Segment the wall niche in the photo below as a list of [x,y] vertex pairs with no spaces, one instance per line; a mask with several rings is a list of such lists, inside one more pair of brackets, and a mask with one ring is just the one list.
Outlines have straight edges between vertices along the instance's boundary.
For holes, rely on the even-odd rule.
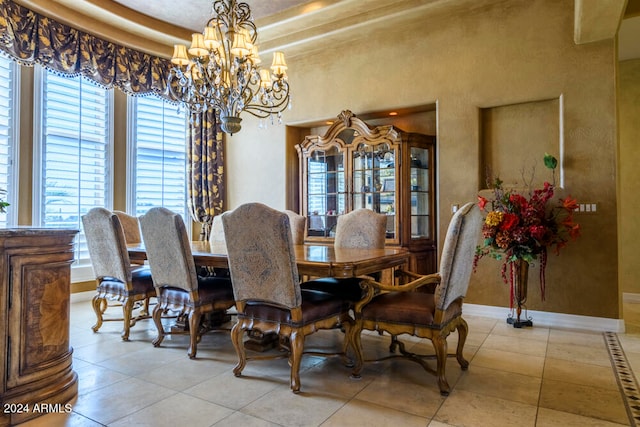
[[560,98],[498,106],[480,109],[480,137],[481,149],[480,180],[482,189],[490,188],[487,182],[487,176],[494,178],[499,177],[506,187],[522,187],[530,182],[535,187],[539,187],[546,181],[552,181],[551,172],[544,167],[543,158],[546,152],[558,158],[558,167],[555,173],[556,185],[562,187],[562,167],[563,163],[562,136],[562,99]]

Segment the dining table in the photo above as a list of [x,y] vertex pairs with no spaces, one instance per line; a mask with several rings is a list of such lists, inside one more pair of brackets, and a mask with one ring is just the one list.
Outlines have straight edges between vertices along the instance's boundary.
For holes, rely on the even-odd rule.
[[[328,277],[345,278],[361,276],[405,266],[409,260],[410,252],[403,248],[398,247],[392,248],[370,249],[337,248],[332,245],[308,244],[294,245],[295,258],[299,274],[302,278],[319,277]],[[199,267],[228,268],[228,256],[225,242],[191,241],[190,246],[195,265]],[[263,352],[278,345],[277,334],[251,335],[245,346],[254,351]],[[127,245],[130,262],[140,264],[146,260],[146,251],[143,243]],[[178,322],[172,327],[178,329],[184,329],[186,324]],[[384,282],[393,282],[393,274],[389,274]]]
[[[366,275],[393,268],[402,266],[408,263],[410,254],[408,250],[398,247],[388,247],[380,249],[367,249],[337,248],[332,245],[310,244],[294,245],[295,258],[299,274],[305,276],[346,278]],[[228,261],[226,245],[222,242],[192,241],[190,246],[195,265],[205,267],[228,268]],[[128,253],[132,263],[142,263],[146,258],[146,251],[143,243],[128,244]]]

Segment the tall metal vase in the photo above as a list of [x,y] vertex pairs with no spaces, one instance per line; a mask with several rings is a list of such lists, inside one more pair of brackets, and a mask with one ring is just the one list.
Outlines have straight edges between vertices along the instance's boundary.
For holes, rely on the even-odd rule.
[[[533,326],[531,318],[528,318],[526,309],[527,291],[528,282],[529,262],[519,259],[513,263],[513,296],[516,318],[513,317],[513,310],[508,318],[507,322],[516,328],[520,328],[526,326]],[[522,315],[523,307],[525,312],[524,318]]]

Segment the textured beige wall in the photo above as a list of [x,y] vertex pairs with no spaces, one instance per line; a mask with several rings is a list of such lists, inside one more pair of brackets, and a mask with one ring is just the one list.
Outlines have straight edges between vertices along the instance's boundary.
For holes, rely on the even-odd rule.
[[[441,241],[450,217],[450,205],[473,201],[480,186],[480,109],[524,102],[563,98],[562,107],[565,189],[581,201],[598,204],[598,213],[577,215],[584,233],[579,242],[570,245],[558,257],[550,256],[547,272],[547,300],[541,303],[537,287],[537,268],[532,269],[528,308],[537,310],[612,318],[619,318],[617,258],[616,185],[615,48],[613,40],[580,45],[573,43],[573,0],[533,0],[499,3],[491,7],[444,16],[416,16],[412,22],[391,26],[384,32],[369,34],[365,31],[333,49],[288,59],[291,83],[294,93],[293,110],[285,113],[285,123],[294,124],[335,117],[344,108],[356,113],[437,103],[437,147],[439,230]],[[228,150],[229,208],[255,198],[277,207],[284,207],[284,174],[278,157],[284,150],[284,129],[276,127],[263,132],[247,131],[258,124],[248,116],[244,119],[242,132],[230,139]],[[499,306],[508,306],[508,289],[500,280],[498,262],[488,259],[483,261],[473,278],[467,302]],[[534,144],[526,154],[507,146],[501,148],[517,162],[522,162],[523,156],[540,156]],[[247,174],[248,169],[257,174],[257,179]]]
[[285,126],[270,125],[265,129],[259,129],[257,120],[246,114],[243,117],[241,132],[226,139],[226,155],[225,159],[227,170],[227,209],[233,208],[247,202],[261,202],[278,209],[285,209],[286,203],[285,130]]
[[619,196],[620,200],[619,213],[619,230],[620,234],[619,247],[619,264],[620,286],[621,292],[640,293],[640,263],[637,258],[640,253],[640,214],[640,201],[635,197],[640,189],[640,123],[638,119],[640,115],[640,59],[622,61],[619,65],[619,92],[618,103],[620,150],[619,179]]

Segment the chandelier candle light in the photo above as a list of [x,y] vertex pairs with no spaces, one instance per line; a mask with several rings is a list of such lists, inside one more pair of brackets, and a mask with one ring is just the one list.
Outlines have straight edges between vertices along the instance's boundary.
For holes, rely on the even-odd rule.
[[248,3],[232,0],[215,0],[212,6],[214,16],[208,21],[203,33],[193,33],[191,46],[187,49],[185,45],[175,45],[171,62],[176,66],[171,68],[168,78],[168,85],[171,95],[192,113],[200,113],[214,107],[219,116],[222,130],[230,135],[241,130],[240,115],[244,110],[260,119],[276,115],[281,122],[281,112],[290,105],[289,86],[286,73],[287,67],[283,52],[275,51],[270,71],[259,67],[260,61],[257,45],[257,29],[253,21]]

